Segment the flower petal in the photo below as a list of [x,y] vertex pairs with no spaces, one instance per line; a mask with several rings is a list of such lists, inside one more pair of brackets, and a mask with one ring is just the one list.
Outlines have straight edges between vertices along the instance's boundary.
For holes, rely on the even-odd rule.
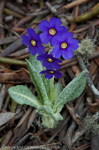
[[49,41],[50,43],[51,36],[49,36],[47,32],[43,32],[45,33],[41,33],[40,36],[42,43],[47,44]]
[[58,18],[54,17],[50,19],[50,26],[54,26],[59,27],[61,24],[61,20]]
[[68,32],[67,28],[64,26],[59,26],[61,27],[57,28],[57,31],[61,33],[59,34],[66,32],[64,33]]
[[30,45],[30,41],[28,36],[27,35],[23,35],[22,37],[22,41],[24,45],[29,46]]
[[69,41],[69,43],[68,43],[70,48],[73,48],[71,49],[75,50],[79,47],[78,42],[79,44],[79,41],[75,39],[71,39],[73,40]]
[[59,46],[55,46],[57,47],[53,48],[52,53],[54,56],[54,57],[59,58],[60,57],[62,52],[60,48],[59,50]]
[[44,70],[40,72],[40,74],[44,74],[48,71]]
[[42,54],[45,50],[43,46],[40,44],[38,44],[37,47],[37,52],[38,54]]
[[39,29],[42,31],[47,31],[50,27],[49,22],[45,20],[41,21],[41,23],[39,25]]
[[42,61],[46,58],[44,54],[37,56],[37,58],[36,59],[40,61]]
[[58,71],[56,71],[54,75],[56,78],[61,78],[62,77],[62,73]]
[[57,63],[62,63],[62,61],[60,59],[54,58]]
[[37,51],[36,52],[36,48],[31,45],[29,45],[29,53],[33,54],[31,55],[36,55]]
[[53,76],[53,74],[47,73],[45,76],[45,78],[51,79]]
[[76,45],[73,44],[69,46],[71,47],[70,48],[73,50],[78,50],[76,49],[80,46],[78,45],[74,44]]
[[59,36],[54,36],[51,40],[51,45],[55,46],[60,44],[61,40],[61,37]]
[[68,49],[62,51],[62,56],[63,58],[68,60],[69,59],[73,57],[73,52],[70,48],[66,48]]
[[32,36],[32,40],[33,38],[36,42],[41,44],[41,42],[40,35],[36,34],[35,34],[33,35]]
[[71,39],[73,40],[69,41],[70,44],[78,44],[79,42],[79,41],[75,39]]
[[29,35],[32,39],[33,35],[35,35],[36,34],[34,30],[32,28],[28,28],[27,31],[28,37]]
[[69,31],[65,32],[64,32],[60,34],[60,40],[61,38],[60,42],[67,42],[72,39],[73,35],[72,32],[67,32]]
[[52,63],[51,66],[55,69],[60,69],[60,65],[56,62]]
[[48,61],[44,60],[43,62],[43,66],[47,68],[51,68],[51,65]]

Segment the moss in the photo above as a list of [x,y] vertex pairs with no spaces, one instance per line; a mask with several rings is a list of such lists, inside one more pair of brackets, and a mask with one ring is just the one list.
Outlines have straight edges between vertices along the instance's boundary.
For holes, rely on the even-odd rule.
[[76,53],[79,53],[83,56],[87,56],[85,55],[90,56],[96,51],[96,46],[92,40],[93,39],[89,39],[88,36],[85,40],[84,38],[79,45],[79,47],[76,51]]
[[80,42],[79,47],[75,52],[75,56],[76,55],[79,53],[81,55],[82,55],[84,61],[87,66],[89,66],[88,58],[96,51],[96,46],[92,40],[93,39],[89,39],[88,37],[84,39]]
[[92,133],[93,134],[98,134],[99,136],[99,125],[97,120],[94,120],[96,119],[91,116],[86,116],[84,120],[84,124],[87,129],[87,131]]

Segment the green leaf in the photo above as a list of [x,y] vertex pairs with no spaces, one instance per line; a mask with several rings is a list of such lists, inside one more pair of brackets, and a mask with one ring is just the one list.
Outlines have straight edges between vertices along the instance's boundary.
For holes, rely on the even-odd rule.
[[52,106],[54,102],[53,103],[54,92],[53,94],[54,82],[54,78],[53,76],[50,80],[50,86],[49,84],[50,88],[49,91],[50,95],[50,99]]
[[38,72],[42,71],[43,69],[41,62],[36,59],[37,55],[33,56],[32,54],[29,54],[29,61],[36,70]]
[[54,89],[53,94],[54,92],[53,102],[55,103],[56,100],[62,90],[62,86],[61,83],[57,82],[59,83],[54,84]]
[[52,109],[49,107],[44,105],[40,107],[38,107],[40,108],[36,110],[40,113],[39,114],[43,115],[42,116],[42,124],[44,127],[51,128],[55,128],[61,119],[62,121],[63,119],[63,118],[60,113],[56,113],[54,114]]
[[53,117],[53,110],[49,107],[45,105],[40,106],[37,110],[39,113],[39,114],[52,115]]
[[56,112],[60,112],[64,104],[71,100],[72,100],[78,97],[83,91],[85,87],[86,82],[86,78],[85,75],[86,71],[84,71],[81,73],[68,84],[59,95],[54,104],[54,109],[53,107],[55,113]]
[[49,107],[44,105],[43,105],[36,110],[41,114],[45,114],[46,117],[47,115],[52,117],[54,120],[58,121],[63,119],[63,118],[60,113],[54,113],[51,107]]
[[18,103],[21,104],[26,104],[32,106],[36,108],[39,108],[41,105],[40,101],[37,99],[27,87],[22,85],[19,85],[12,87],[8,89],[8,92],[12,99]]
[[52,105],[51,104],[49,100],[45,86],[45,85],[42,79],[41,74],[40,75],[37,69],[36,70],[34,66],[36,65],[34,64],[32,64],[27,60],[26,59],[27,63],[28,69],[30,73],[31,78],[35,86],[40,99],[41,103],[47,105],[48,106]]
[[[37,55],[33,56],[32,54],[29,54],[29,61],[39,74],[42,70],[45,70],[45,67],[43,67],[42,63],[36,59]],[[44,75],[41,75],[43,82],[45,86],[45,88],[47,92],[48,98],[49,96],[49,81],[51,80],[46,79]]]

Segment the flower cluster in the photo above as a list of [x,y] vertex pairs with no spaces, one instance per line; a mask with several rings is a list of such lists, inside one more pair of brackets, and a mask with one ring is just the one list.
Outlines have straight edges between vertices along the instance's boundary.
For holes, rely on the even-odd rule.
[[59,63],[63,62],[62,61],[54,57],[52,56],[54,55],[44,53],[44,54],[38,56],[37,59],[38,60],[43,62],[43,66],[47,68],[45,71],[42,71],[39,73],[44,74],[45,74],[45,78],[48,78],[49,79],[53,77],[54,76],[58,78],[62,77],[62,74],[58,71],[54,70],[57,69],[61,68],[60,67]]
[[[73,57],[73,50],[75,50],[79,47],[78,42],[79,44],[78,40],[74,39],[73,40],[73,35],[72,33],[67,31],[67,28],[61,25],[61,20],[58,18],[53,17],[53,18],[50,19],[50,22],[49,22],[45,20],[41,21],[40,25],[39,23],[39,28],[42,32],[40,35],[36,34],[34,30],[31,28],[27,29],[27,35],[23,35],[22,37],[22,41],[24,44],[25,45],[29,47],[29,52],[33,55],[37,54],[36,53],[40,54],[37,56],[37,60],[42,61],[43,66],[47,68],[47,69],[40,72],[40,74],[45,74],[45,78],[51,79],[54,76],[58,78],[62,77],[62,74],[58,71],[57,71],[60,67],[59,63],[61,63],[61,60],[59,59],[58,58],[62,56],[63,58],[68,60],[69,59]],[[49,43],[54,47],[52,50],[51,54],[48,54],[44,52],[44,48],[42,45],[42,43],[46,44]]]

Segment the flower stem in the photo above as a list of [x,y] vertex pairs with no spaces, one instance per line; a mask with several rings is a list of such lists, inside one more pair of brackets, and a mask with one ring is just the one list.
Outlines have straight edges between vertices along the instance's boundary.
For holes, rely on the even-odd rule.
[[50,43],[48,43],[49,51],[48,53],[50,54],[52,52],[53,46],[52,47]]
[[53,105],[53,93],[54,81],[54,77],[50,79],[50,96],[51,102]]

